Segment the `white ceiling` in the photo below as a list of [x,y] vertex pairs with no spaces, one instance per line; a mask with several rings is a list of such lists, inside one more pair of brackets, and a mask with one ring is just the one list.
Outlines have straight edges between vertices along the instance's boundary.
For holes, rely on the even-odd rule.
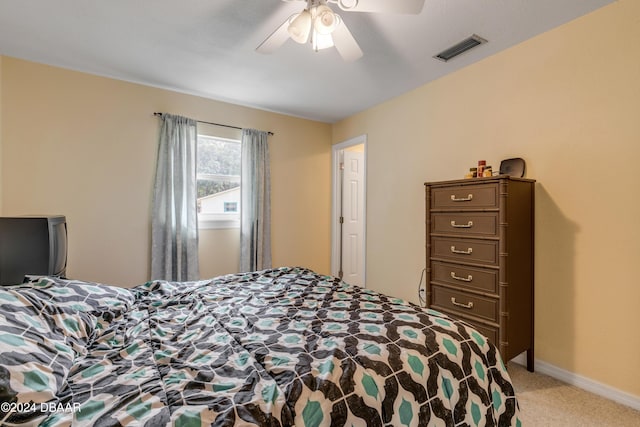
[[[334,6],[360,45],[365,55],[355,62],[344,62],[334,48],[314,53],[309,45],[301,45],[289,40],[273,54],[267,55],[254,52],[257,46],[292,14],[303,9],[306,1],[254,0],[0,0],[0,54],[272,111],[332,123],[401,94],[615,1],[611,0],[427,0],[420,15],[343,12]],[[490,41],[446,63],[431,57],[474,33]]]

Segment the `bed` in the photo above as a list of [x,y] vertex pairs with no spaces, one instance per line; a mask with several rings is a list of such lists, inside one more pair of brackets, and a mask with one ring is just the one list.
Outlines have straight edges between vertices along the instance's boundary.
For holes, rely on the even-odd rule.
[[204,281],[178,283],[155,280],[131,289],[73,280],[40,277],[22,285],[0,288],[0,425],[85,426],[210,426],[520,426],[518,406],[510,378],[496,347],[468,325],[439,313],[301,268],[279,268],[243,274],[227,275]]

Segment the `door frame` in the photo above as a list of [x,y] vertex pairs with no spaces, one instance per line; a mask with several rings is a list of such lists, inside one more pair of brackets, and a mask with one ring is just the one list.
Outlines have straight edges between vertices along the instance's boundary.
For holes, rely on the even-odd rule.
[[341,192],[340,183],[340,152],[343,150],[353,146],[360,145],[364,145],[364,173],[362,197],[362,203],[364,207],[363,218],[363,231],[362,239],[363,261],[363,275],[366,287],[366,218],[367,164],[367,135],[364,134],[339,143],[332,146],[332,169],[331,173],[332,179],[332,190],[331,245],[331,274],[337,277],[339,270],[340,242],[340,229],[339,225]]

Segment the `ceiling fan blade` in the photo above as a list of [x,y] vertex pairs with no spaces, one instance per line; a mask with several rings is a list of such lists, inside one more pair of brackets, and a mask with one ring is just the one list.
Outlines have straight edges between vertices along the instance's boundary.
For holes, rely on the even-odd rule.
[[341,22],[332,33],[333,42],[340,55],[346,61],[354,61],[363,56],[363,53],[355,39],[344,22]]
[[389,13],[412,14],[419,14],[422,10],[424,6],[425,0],[343,0],[329,0],[333,3],[337,3],[342,10],[360,12],[382,12]]
[[289,18],[280,26],[259,45],[255,50],[260,53],[267,54],[274,52],[277,49],[284,44],[284,43],[290,36],[288,31],[288,27],[290,22],[290,18]]

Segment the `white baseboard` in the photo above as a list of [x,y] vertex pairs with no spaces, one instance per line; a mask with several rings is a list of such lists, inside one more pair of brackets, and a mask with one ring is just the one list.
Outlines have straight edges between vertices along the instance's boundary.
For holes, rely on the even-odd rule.
[[[535,359],[535,371],[539,373],[547,375],[569,384],[637,410],[640,410],[640,397],[614,388],[591,379],[563,369],[539,359]],[[526,352],[511,360],[526,367]]]

